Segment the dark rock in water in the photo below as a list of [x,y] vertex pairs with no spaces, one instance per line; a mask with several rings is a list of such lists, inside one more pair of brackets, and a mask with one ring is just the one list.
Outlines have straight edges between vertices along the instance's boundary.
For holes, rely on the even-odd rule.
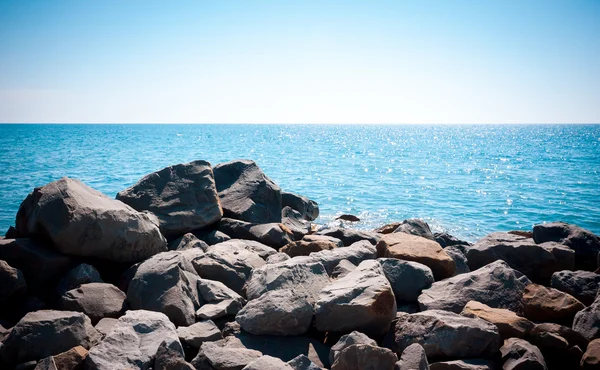
[[157,350],[154,362],[153,370],[195,370],[195,368],[190,364],[186,362],[184,357],[177,349],[170,348],[167,341],[163,341]]
[[600,250],[600,238],[589,231],[573,225],[562,222],[555,222],[553,223],[535,225],[533,229],[533,238],[536,243],[551,242],[558,242],[567,246],[575,251],[575,269],[593,271],[597,269],[596,259]]
[[329,354],[329,360],[331,364],[333,364],[342,350],[352,345],[357,344],[362,344],[376,346],[377,342],[366,335],[358,331],[354,331],[349,334],[343,335],[331,348]]
[[97,269],[93,266],[88,264],[82,263],[69,271],[61,280],[57,288],[58,292],[61,296],[68,291],[76,288],[83,284],[94,283],[103,283],[101,276]]
[[61,298],[58,305],[64,310],[82,312],[88,316],[94,325],[104,317],[118,318],[125,312],[126,306],[126,294],[113,285],[104,283],[88,283],[66,292]]
[[42,359],[68,350],[79,345],[89,348],[100,340],[100,335],[92,326],[89,318],[80,312],[44,310],[29,313],[14,326],[0,348],[0,363],[15,365],[22,362]]
[[366,260],[374,259],[377,257],[375,248],[369,241],[363,240],[343,248],[337,248],[330,250],[326,250],[319,252],[312,252],[309,256],[312,260],[323,263],[328,274],[331,274],[336,266],[343,260],[347,260],[355,265],[357,265]]
[[209,245],[213,245],[233,239],[225,233],[218,230],[213,230],[211,231],[195,231],[193,234],[199,239],[203,241]]
[[474,301],[470,301],[465,306],[461,313],[461,315],[468,317],[476,317],[494,324],[498,329],[501,339],[507,339],[512,337],[523,338],[533,329],[534,325],[533,323],[525,318],[521,317],[509,310],[496,308],[492,308],[479,302]]
[[280,187],[264,174],[254,161],[246,160],[237,160],[217,165],[213,168],[218,193],[225,217],[231,218],[257,224],[276,223],[281,222],[282,198]]
[[4,305],[13,299],[23,296],[27,290],[27,284],[22,272],[19,270],[10,266],[9,264],[2,260],[0,260],[0,305]]
[[77,180],[68,178],[63,178],[35,190],[27,196],[21,205],[17,214],[16,226],[20,236],[33,236],[50,239],[57,250],[70,255],[88,257],[96,257],[117,262],[136,262],[147,258],[166,249],[166,240],[159,231],[157,218],[149,213],[139,212],[118,200],[114,200]]
[[449,257],[455,262],[456,269],[455,270],[454,276],[457,275],[470,272],[471,271],[468,265],[467,259],[465,255],[459,247],[455,246],[450,246],[443,249]]
[[544,358],[541,352],[537,347],[522,339],[516,338],[511,338],[506,340],[500,350],[504,364],[503,365],[503,369],[508,370],[524,370],[528,369],[535,370],[546,370],[547,368]]
[[282,192],[282,207],[289,207],[299,212],[305,220],[312,221],[316,219],[319,215],[319,207],[316,202],[311,200],[306,197],[292,193],[286,192]]
[[430,365],[430,370],[496,370],[497,368],[495,363],[491,361],[483,359],[469,359],[465,360],[458,360],[437,362]]
[[394,370],[428,370],[430,369],[429,365],[424,348],[418,343],[414,343],[404,349],[399,360],[395,365]]
[[402,222],[394,232],[394,233],[401,232],[422,237],[430,240],[435,241],[435,237],[431,231],[429,225],[424,221],[420,219],[407,219]]
[[323,229],[316,233],[319,235],[324,235],[333,237],[338,239],[342,241],[345,246],[349,246],[356,242],[364,240],[368,241],[373,245],[377,244],[377,243],[381,237],[377,234],[373,233],[343,228],[332,228],[328,229]]
[[178,327],[176,331],[180,341],[184,347],[184,349],[188,348],[196,351],[194,354],[198,351],[202,343],[216,341],[222,339],[222,335],[220,331],[213,321],[209,320],[198,322],[186,327],[182,326]]
[[600,369],[600,339],[597,339],[590,342],[588,347],[581,360],[581,369],[586,370],[593,370]]
[[292,231],[280,223],[254,224],[238,220],[223,218],[217,226],[220,231],[235,239],[247,239],[260,242],[274,248],[280,248],[293,241],[294,237]]
[[507,233],[496,232],[488,235],[478,241],[472,246],[467,248],[466,256],[471,270],[477,269],[497,260],[503,260],[511,267],[518,270],[526,275],[533,281],[542,284],[547,284],[555,271],[574,269],[575,256],[572,250],[559,243],[549,242],[537,244],[531,239]]
[[305,236],[312,232],[312,223],[304,219],[300,213],[295,210],[287,206],[282,209],[282,224],[286,227],[292,232],[294,240],[300,240]]
[[600,294],[591,305],[578,312],[575,316],[572,328],[576,331],[580,333],[589,340],[600,338]]
[[310,240],[301,240],[292,242],[286,245],[280,249],[280,252],[288,254],[290,257],[301,256],[307,256],[311,254],[309,253],[333,249],[338,247],[338,244],[331,241],[329,237],[316,235],[314,236],[310,236]]
[[579,300],[586,305],[591,305],[596,297],[600,284],[600,274],[587,271],[570,271],[566,270],[553,273],[551,280],[551,287],[569,294]]
[[350,214],[343,214],[337,217],[336,216],[336,220],[339,220],[353,222],[358,222],[361,220],[358,217]]
[[468,246],[471,244],[470,243],[459,239],[445,232],[441,233],[435,233],[434,235],[435,241],[436,241],[444,248],[454,246]]
[[287,364],[294,370],[321,370],[321,368],[314,363],[305,355],[300,355],[287,362]]
[[392,258],[382,258],[378,260],[382,267],[386,277],[390,283],[397,301],[406,302],[416,302],[423,289],[430,288],[434,281],[434,277],[430,268],[420,263],[408,261],[404,261]]
[[245,370],[293,370],[293,368],[289,365],[283,361],[277,358],[271,356],[265,355],[251,362],[242,369]]
[[340,351],[340,352],[331,368],[333,370],[394,370],[394,365],[398,359],[396,355],[389,349],[376,346],[361,344],[354,344]]
[[504,261],[497,261],[472,272],[458,275],[442,281],[436,282],[428,289],[424,290],[418,299],[421,310],[429,310],[433,309],[444,310],[459,313],[468,302],[474,300],[485,304],[493,308],[506,308],[518,314],[522,313],[523,309],[522,296],[526,286],[530,284],[530,280],[524,275],[518,271],[510,268]]
[[161,232],[168,238],[176,238],[188,232],[208,226],[216,222],[223,216],[210,163],[199,160],[193,162],[171,166],[145,176],[131,187],[118,193],[116,198],[132,207],[138,211],[150,211],[158,218]]
[[525,289],[523,293],[523,310],[524,316],[531,320],[541,322],[571,322],[575,314],[580,311],[585,307],[582,303],[570,295],[552,288],[547,288],[543,286],[535,284],[530,284]]

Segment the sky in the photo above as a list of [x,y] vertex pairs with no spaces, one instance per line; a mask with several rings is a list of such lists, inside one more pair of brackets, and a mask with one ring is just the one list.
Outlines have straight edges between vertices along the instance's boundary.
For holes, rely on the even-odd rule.
[[600,0],[425,0],[403,1],[304,0],[300,1],[162,0],[0,0],[0,123],[453,123],[600,123]]

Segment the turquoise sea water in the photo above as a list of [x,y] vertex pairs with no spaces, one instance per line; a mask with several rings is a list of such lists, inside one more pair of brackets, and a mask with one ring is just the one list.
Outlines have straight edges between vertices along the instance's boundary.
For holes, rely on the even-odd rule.
[[558,220],[574,223],[600,234],[600,125],[238,125],[120,125],[0,125],[0,235],[13,223],[15,215],[22,200],[32,189],[64,176],[75,177],[112,197],[145,175],[169,165],[203,158],[214,164],[239,158],[253,159],[283,189],[305,195],[317,201],[321,209],[320,223],[333,223],[336,215],[342,213],[357,214],[363,220],[354,227],[367,229],[412,217],[424,218],[437,231],[444,230],[468,240],[474,240],[492,231],[531,228],[533,224]]

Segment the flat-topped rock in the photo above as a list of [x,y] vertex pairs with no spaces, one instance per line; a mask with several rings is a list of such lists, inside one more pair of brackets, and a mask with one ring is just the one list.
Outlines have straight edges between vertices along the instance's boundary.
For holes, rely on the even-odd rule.
[[280,249],[280,252],[288,254],[290,257],[301,256],[307,256],[314,252],[319,252],[325,250],[330,250],[338,247],[338,244],[331,241],[328,237],[324,236],[320,236],[321,238],[317,235],[318,236],[313,236],[308,240],[301,240],[292,242],[286,245]]
[[551,287],[569,294],[579,300],[584,304],[590,306],[596,298],[600,285],[600,274],[593,272],[579,270],[577,271],[570,271],[566,270],[553,273],[551,280]]
[[353,344],[341,350],[331,368],[333,370],[394,370],[394,365],[398,359],[396,355],[389,349],[371,345],[363,344]]
[[575,314],[585,308],[582,303],[570,295],[552,288],[547,288],[543,286],[535,284],[530,284],[525,289],[523,293],[523,310],[524,316],[534,321],[543,322],[570,322],[573,318]]
[[293,232],[281,223],[271,223],[257,224],[229,218],[223,218],[217,225],[218,230],[235,239],[245,239],[257,241],[273,248],[279,248],[284,246],[294,240],[294,236]]
[[88,283],[66,292],[61,298],[58,305],[64,310],[82,312],[86,314],[91,320],[94,325],[103,318],[117,318],[125,312],[126,307],[126,294],[113,285],[105,283]]
[[497,327],[500,335],[503,340],[512,337],[516,337],[521,338],[526,336],[534,327],[535,324],[525,318],[519,316],[510,310],[497,308],[492,308],[482,303],[474,301],[469,301],[465,306],[461,313],[461,315],[468,317],[477,317],[493,324]]
[[346,247],[329,250],[325,250],[318,252],[313,252],[308,256],[313,260],[322,263],[325,268],[327,273],[331,275],[335,267],[343,260],[347,260],[353,264],[357,265],[366,260],[375,259],[377,255],[375,247],[368,241],[363,240]]

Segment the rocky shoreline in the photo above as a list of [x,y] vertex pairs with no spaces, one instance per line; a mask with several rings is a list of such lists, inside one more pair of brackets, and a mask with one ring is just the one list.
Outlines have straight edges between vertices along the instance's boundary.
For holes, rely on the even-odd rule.
[[303,196],[283,191],[251,160],[239,160],[213,166],[204,160],[171,166],[146,176],[112,199],[75,179],[63,178],[36,189],[21,203],[14,225],[0,241],[0,369],[151,369],[254,370],[287,369],[303,370],[514,369],[600,369],[600,307],[598,263],[600,238],[589,231],[563,222],[535,225],[531,231],[494,232],[471,244],[444,233],[435,235],[423,220],[409,219],[368,232],[345,227],[326,228],[313,223],[320,213],[317,203]]

